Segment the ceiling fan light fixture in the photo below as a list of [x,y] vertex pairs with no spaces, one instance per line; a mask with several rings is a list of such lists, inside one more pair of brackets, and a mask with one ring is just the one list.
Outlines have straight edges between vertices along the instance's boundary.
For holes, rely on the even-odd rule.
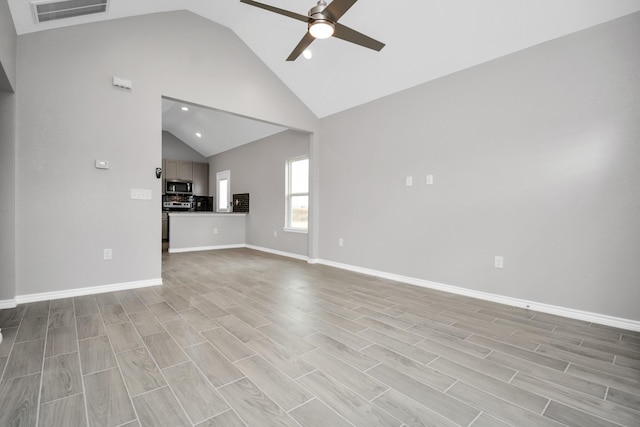
[[309,32],[314,38],[319,39],[325,39],[330,37],[334,34],[335,28],[334,24],[330,21],[322,19],[318,19],[309,24],[308,28]]

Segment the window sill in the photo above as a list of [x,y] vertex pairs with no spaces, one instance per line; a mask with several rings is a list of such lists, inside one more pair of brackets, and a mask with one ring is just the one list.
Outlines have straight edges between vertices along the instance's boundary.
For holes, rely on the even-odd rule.
[[291,228],[287,227],[283,227],[283,231],[288,232],[302,234],[308,234],[308,230],[307,229]]

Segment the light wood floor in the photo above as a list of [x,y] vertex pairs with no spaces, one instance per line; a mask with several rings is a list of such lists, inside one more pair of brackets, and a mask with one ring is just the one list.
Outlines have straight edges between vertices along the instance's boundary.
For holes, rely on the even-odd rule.
[[225,426],[365,426],[640,426],[640,334],[485,302],[241,249],[184,254],[163,255],[164,286],[35,303],[0,311],[0,325],[5,340],[0,346],[0,426]]

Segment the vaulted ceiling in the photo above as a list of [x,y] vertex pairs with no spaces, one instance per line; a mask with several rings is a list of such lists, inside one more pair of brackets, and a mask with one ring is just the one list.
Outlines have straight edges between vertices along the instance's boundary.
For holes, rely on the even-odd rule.
[[[35,23],[31,0],[8,0],[18,34],[149,13],[186,9],[229,28],[320,118],[476,65],[640,10],[640,0],[358,0],[341,19],[340,23],[385,43],[383,51],[377,52],[334,38],[314,41],[311,46],[312,59],[299,58],[293,62],[284,61],[306,32],[306,23],[244,4],[237,0],[110,0],[107,12],[41,23]],[[305,15],[317,0],[260,0],[265,3]]]

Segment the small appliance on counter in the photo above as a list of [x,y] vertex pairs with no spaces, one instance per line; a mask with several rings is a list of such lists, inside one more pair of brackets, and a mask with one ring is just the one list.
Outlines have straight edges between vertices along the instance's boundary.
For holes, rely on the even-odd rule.
[[193,211],[202,212],[200,211],[208,212],[212,212],[214,207],[213,197],[203,196],[193,196]]

